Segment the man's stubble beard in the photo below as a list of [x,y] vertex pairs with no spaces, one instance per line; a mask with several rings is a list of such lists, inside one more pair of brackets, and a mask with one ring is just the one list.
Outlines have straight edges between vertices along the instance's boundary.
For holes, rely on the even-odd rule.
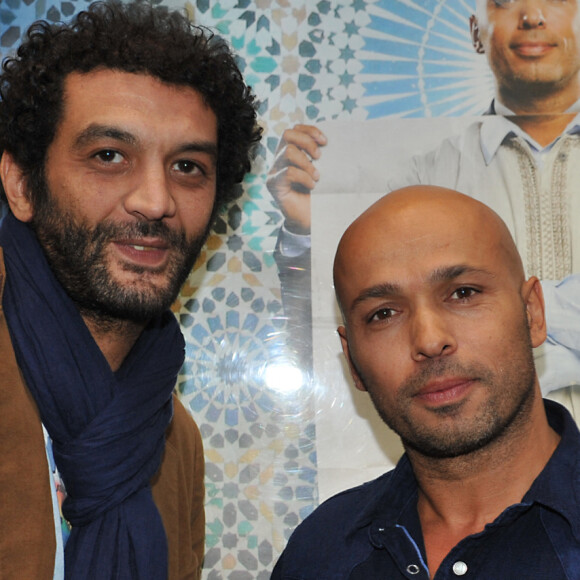
[[[209,232],[211,219],[202,233],[189,241],[183,232],[172,231],[163,221],[117,223],[107,220],[97,224],[94,228],[79,222],[69,211],[60,207],[49,191],[45,178],[36,179],[35,187],[42,186],[44,190],[41,195],[35,195],[34,216],[31,224],[43,249],[54,275],[84,316],[97,322],[101,325],[114,324],[119,321],[129,321],[140,324],[145,323],[170,308],[191,271]],[[141,284],[122,284],[116,281],[108,266],[107,249],[111,240],[138,239],[142,237],[155,237],[163,239],[173,253],[166,270],[166,283],[161,287],[146,282],[147,275],[155,270],[128,263],[122,269],[144,277]]]
[[[546,63],[538,63],[535,67],[530,64],[520,70],[512,70],[508,72],[496,70],[490,61],[490,67],[495,78],[496,89],[502,102],[507,98],[511,102],[520,103],[527,111],[535,100],[543,100],[556,96],[576,81],[577,85],[580,72],[580,67],[573,68],[567,75]],[[555,115],[559,113],[555,111],[551,114]]]
[[[453,458],[473,453],[488,446],[526,421],[531,411],[535,395],[535,384],[536,376],[527,320],[523,319],[524,328],[520,328],[517,339],[522,346],[520,353],[515,353],[509,367],[499,376],[482,365],[474,364],[464,365],[445,359],[430,361],[400,387],[396,397],[396,412],[388,408],[379,388],[375,388],[355,366],[358,374],[382,420],[401,438],[404,447],[430,458]],[[488,397],[475,416],[464,420],[465,424],[453,427],[432,428],[416,421],[408,411],[413,403],[412,398],[429,379],[446,375],[453,375],[478,377],[481,384],[473,387],[488,389]],[[442,406],[431,412],[441,417],[441,421],[461,413],[462,401],[457,404]]]

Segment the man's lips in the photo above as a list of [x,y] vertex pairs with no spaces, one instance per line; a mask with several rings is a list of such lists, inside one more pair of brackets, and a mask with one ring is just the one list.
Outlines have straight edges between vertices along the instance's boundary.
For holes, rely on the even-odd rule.
[[114,241],[113,245],[122,256],[132,262],[145,267],[161,267],[167,258],[169,248],[168,244],[164,240],[157,238],[135,238],[137,239],[118,240]]
[[526,42],[513,43],[511,46],[512,50],[522,57],[539,57],[544,55],[551,51],[557,44],[543,41],[528,41]]
[[438,404],[448,404],[462,397],[471,387],[474,383],[476,379],[465,377],[452,377],[432,380],[427,383],[414,397],[426,403],[435,405]]

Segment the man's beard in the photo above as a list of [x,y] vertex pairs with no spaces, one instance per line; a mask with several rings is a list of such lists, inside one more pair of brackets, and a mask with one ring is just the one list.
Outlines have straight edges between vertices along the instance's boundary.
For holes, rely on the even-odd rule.
[[[501,437],[504,433],[529,412],[534,396],[534,375],[526,375],[523,389],[518,391],[517,396],[507,409],[505,401],[488,402],[475,417],[469,420],[469,426],[465,425],[463,429],[431,429],[417,422],[413,423],[405,418],[406,426],[402,428],[400,419],[395,419],[388,413],[378,407],[381,418],[399,434],[405,447],[416,451],[425,456],[435,458],[451,458],[469,454],[482,449]],[[440,406],[431,412],[441,417],[442,424],[445,419],[461,412],[460,405]],[[446,374],[462,374],[465,370],[472,371],[476,369],[448,365],[428,374],[430,378]],[[379,403],[371,391],[371,397],[376,407]],[[505,386],[510,389],[513,385]],[[484,379],[485,383],[489,385],[488,381]]]
[[[209,231],[209,226],[195,238],[188,240],[183,232],[172,231],[163,221],[118,223],[107,219],[93,227],[78,221],[72,213],[60,207],[45,185],[45,195],[36,197],[33,227],[55,277],[78,307],[82,314],[103,323],[127,320],[138,323],[144,323],[168,309],[174,301],[188,276],[198,256]],[[128,263],[123,265],[123,270],[143,275],[143,279],[137,284],[123,284],[116,281],[108,266],[107,249],[112,241],[128,239],[134,241],[144,237],[155,237],[163,240],[172,252],[169,264],[164,266],[166,282],[162,287],[147,282],[147,274],[156,273],[154,269]]]
[[[357,372],[382,420],[400,436],[405,447],[430,458],[451,458],[469,454],[484,448],[524,421],[530,413],[535,396],[535,369],[527,322],[524,317],[522,326],[512,344],[520,346],[521,352],[514,351],[511,360],[502,370],[501,374],[490,371],[487,367],[477,364],[463,365],[444,358],[426,362],[420,371],[411,377],[400,387],[396,397],[394,410],[382,397],[381,389],[369,382],[356,366]],[[487,398],[477,411],[474,417],[461,419],[462,402],[438,407],[430,411],[442,419],[439,426],[428,426],[417,420],[412,414],[413,397],[431,379],[443,376],[454,376],[477,377],[479,384],[473,388],[487,390]]]

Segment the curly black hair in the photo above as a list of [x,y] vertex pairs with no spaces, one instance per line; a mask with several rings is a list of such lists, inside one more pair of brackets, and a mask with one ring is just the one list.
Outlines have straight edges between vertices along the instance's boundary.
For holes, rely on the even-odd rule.
[[[185,15],[162,6],[153,6],[145,1],[123,3],[119,0],[93,3],[86,11],[80,12],[70,24],[38,21],[29,28],[25,40],[15,55],[4,60],[0,80],[0,154],[9,151],[28,180],[30,197],[45,194],[34,190],[33,183],[42,183],[47,150],[53,140],[63,112],[64,79],[72,72],[86,73],[98,68],[108,68],[133,73],[148,74],[170,84],[190,87],[198,91],[217,117],[218,129],[218,145],[216,209],[239,195],[238,185],[249,170],[262,132],[256,121],[257,103],[251,89],[246,86],[231,50],[224,40],[206,29],[192,24]],[[0,200],[5,200],[5,193],[0,183]]]

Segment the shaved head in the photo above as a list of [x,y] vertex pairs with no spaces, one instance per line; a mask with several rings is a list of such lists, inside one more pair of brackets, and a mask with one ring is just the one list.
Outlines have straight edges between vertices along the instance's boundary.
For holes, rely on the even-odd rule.
[[541,400],[531,349],[544,341],[546,332],[542,292],[538,278],[525,279],[522,263],[511,235],[502,220],[488,206],[454,191],[431,186],[414,186],[391,193],[370,207],[347,229],[340,242],[334,264],[335,287],[345,323],[337,329],[356,388],[368,392],[381,417],[401,437],[406,448],[430,457],[452,457],[472,453],[502,438],[505,433],[520,429]]
[[463,240],[471,239],[478,246],[481,252],[487,252],[505,265],[505,271],[513,280],[514,286],[518,287],[524,282],[524,269],[516,246],[506,225],[494,211],[477,200],[452,190],[434,186],[411,186],[393,192],[380,199],[351,224],[342,237],[337,250],[334,265],[334,281],[337,298],[343,314],[350,305],[344,303],[343,288],[346,282],[357,278],[357,272],[373,268],[373,262],[377,253],[383,253],[383,247],[394,251],[398,246],[407,250],[412,242],[422,251],[428,252],[434,243],[446,245],[461,245]]

